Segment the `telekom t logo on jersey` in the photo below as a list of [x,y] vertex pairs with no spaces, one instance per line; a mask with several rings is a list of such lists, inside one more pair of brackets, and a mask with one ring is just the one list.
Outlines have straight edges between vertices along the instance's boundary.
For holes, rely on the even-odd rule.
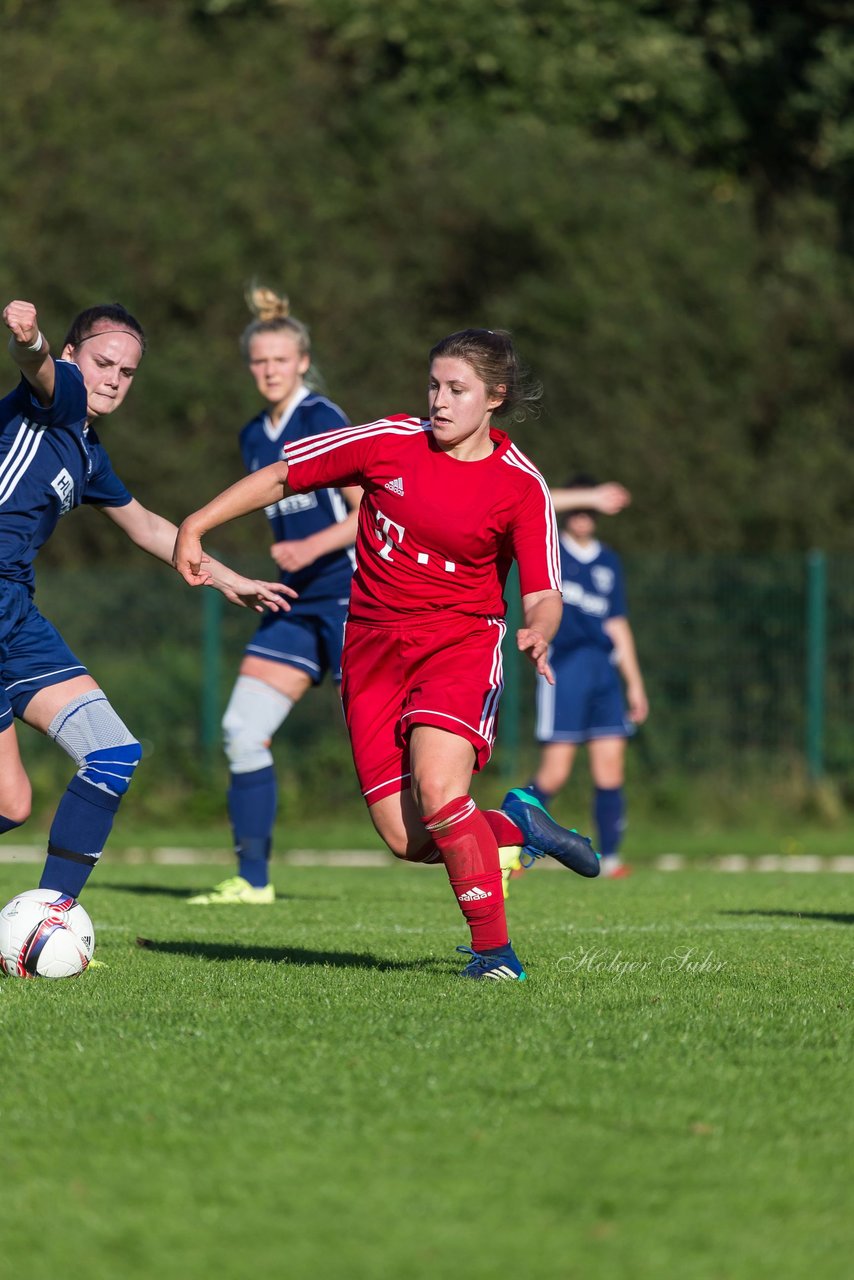
[[393,521],[377,509],[375,516],[377,526],[376,533],[379,540],[384,543],[379,552],[380,557],[388,561],[392,561],[392,550],[402,544],[405,533],[404,527]]
[[[378,540],[383,544],[379,550],[380,557],[393,564],[392,551],[398,548],[402,545],[405,535],[405,528],[377,509],[375,513],[376,533]],[[419,552],[417,556],[417,564],[424,565],[429,563],[430,557],[426,552]],[[456,566],[454,561],[444,560],[444,570],[449,573],[455,572]]]

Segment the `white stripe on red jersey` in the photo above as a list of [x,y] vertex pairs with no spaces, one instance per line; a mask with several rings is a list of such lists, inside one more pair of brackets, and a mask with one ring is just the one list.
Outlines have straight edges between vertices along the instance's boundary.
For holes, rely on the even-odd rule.
[[406,435],[423,432],[429,428],[428,424],[416,419],[395,420],[381,419],[372,423],[341,429],[297,443],[287,445],[284,451],[284,455],[289,464],[305,461],[325,452],[339,448],[354,441],[368,438],[377,435],[393,434]]
[[521,595],[560,589],[557,526],[546,482],[534,465],[497,429],[490,430],[494,451],[485,458],[461,462],[436,444],[429,422],[402,415],[323,434],[286,447],[289,491],[300,493],[327,486],[360,485],[363,489],[356,546],[357,564],[351,597],[351,616],[375,622],[392,622],[404,615],[423,616],[445,609],[483,617],[504,617],[503,589],[513,558],[519,563]]
[[518,467],[534,477],[542,488],[548,523],[547,545],[550,557],[550,565],[553,576],[553,586],[558,590],[562,590],[562,582],[559,549],[559,537],[556,516],[549,489],[542,475],[516,446],[511,444],[503,459],[507,465]]

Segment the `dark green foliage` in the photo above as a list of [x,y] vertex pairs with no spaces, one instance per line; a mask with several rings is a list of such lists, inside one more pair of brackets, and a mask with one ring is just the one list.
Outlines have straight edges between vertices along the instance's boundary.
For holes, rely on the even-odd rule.
[[[656,555],[631,567],[630,588],[642,657],[653,692],[653,719],[631,757],[649,795],[671,804],[664,768],[728,768],[734,744],[740,771],[751,753],[789,778],[802,747],[799,555],[774,586],[770,564],[717,559],[700,594],[691,555],[799,552],[816,545],[839,553],[832,591],[827,758],[846,795],[851,774],[848,586],[844,586],[854,487],[854,268],[850,254],[853,60],[844,4],[690,0],[675,2],[464,0],[444,8],[369,0],[46,1],[42,4],[1,3],[0,297],[32,297],[55,347],[78,308],[119,298],[146,324],[151,346],[129,401],[102,432],[118,470],[141,502],[176,520],[240,474],[235,432],[258,405],[238,352],[245,282],[254,275],[285,288],[312,331],[327,390],[356,421],[424,406],[425,352],[441,334],[470,323],[510,327],[545,392],[541,417],[510,426],[520,444],[555,482],[580,467],[627,483],[635,494],[632,508],[602,531],[620,551]],[[63,522],[43,556],[44,569],[108,560],[123,576],[108,600],[73,580],[45,579],[39,596],[145,742],[147,762],[125,808],[149,820],[191,803],[205,821],[222,813],[218,789],[195,786],[224,772],[210,722],[201,741],[201,602],[145,564],[113,528],[88,511]],[[359,806],[337,709],[311,696],[277,746],[288,819],[334,777],[340,804]],[[258,515],[218,534],[216,551],[271,575],[265,521]],[[43,744],[27,749],[44,818],[68,764]],[[221,707],[252,619],[227,610],[217,708]]]
[[[853,483],[849,409],[854,375],[854,289],[845,244],[850,221],[852,53],[842,4],[762,5],[739,0],[661,4],[466,0],[438,14],[421,4],[355,0],[150,4],[113,0],[26,6],[7,0],[0,10],[3,122],[0,292],[35,298],[55,342],[75,310],[95,300],[120,297],[147,325],[152,346],[131,401],[104,431],[119,469],[140,499],[176,518],[240,472],[234,433],[256,404],[237,352],[244,281],[256,274],[283,286],[311,327],[328,390],[356,420],[423,406],[424,352],[441,333],[470,322],[510,326],[547,391],[543,418],[518,429],[519,441],[552,475],[581,464],[626,480],[636,493],[636,506],[614,529],[614,539],[664,549],[756,549],[845,546]],[[86,550],[118,557],[118,543],[78,516],[46,554],[66,564]],[[225,547],[259,545],[260,522],[248,521],[225,537]]]

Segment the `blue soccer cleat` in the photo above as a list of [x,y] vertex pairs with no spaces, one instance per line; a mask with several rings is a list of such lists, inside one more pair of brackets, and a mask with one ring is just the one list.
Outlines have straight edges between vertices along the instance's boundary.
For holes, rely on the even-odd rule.
[[518,788],[509,791],[500,808],[522,831],[525,841],[520,859],[523,868],[530,867],[534,861],[547,855],[553,857],[564,866],[585,877],[597,877],[600,872],[600,861],[590,839],[573,829],[565,829],[555,822],[541,803],[528,791]]
[[473,979],[508,980],[525,981],[527,976],[509,941],[506,946],[492,950],[487,953],[478,953],[469,947],[459,946],[457,951],[471,955],[472,959],[461,972],[460,976]]

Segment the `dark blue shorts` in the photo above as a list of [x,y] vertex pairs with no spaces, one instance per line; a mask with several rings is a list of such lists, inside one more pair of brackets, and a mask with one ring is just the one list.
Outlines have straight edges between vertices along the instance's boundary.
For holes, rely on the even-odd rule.
[[567,742],[583,743],[593,739],[609,737],[630,737],[636,728],[627,717],[620,676],[608,652],[592,646],[575,649],[567,653],[552,654],[550,661],[556,680],[555,686],[550,686],[542,677],[537,680],[537,740],[541,743]]
[[341,681],[341,657],[348,600],[333,600],[313,602],[301,608],[297,602],[290,612],[267,613],[245,651],[246,655],[265,659],[293,666],[308,673],[315,685],[320,683],[327,671],[335,682]]
[[87,669],[70,650],[55,627],[40,614],[23,584],[0,579],[0,732],[8,728],[14,717],[21,718],[29,701],[40,689],[88,674]]

